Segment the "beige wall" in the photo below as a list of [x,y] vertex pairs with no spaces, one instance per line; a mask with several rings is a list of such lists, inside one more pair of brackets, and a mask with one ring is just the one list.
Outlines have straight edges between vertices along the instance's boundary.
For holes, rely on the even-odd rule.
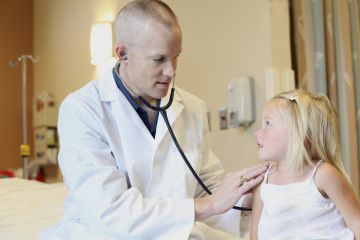
[[[0,122],[0,170],[5,170],[9,168],[17,168],[22,167],[22,162],[19,151],[20,146],[23,142],[22,129],[22,82],[22,78],[21,63],[18,64],[16,68],[10,68],[8,63],[15,60],[22,55],[32,54],[33,42],[33,0],[1,0],[0,3],[0,68],[0,109],[1,113]],[[27,66],[27,97],[28,103],[27,107],[28,127],[28,140],[31,144],[32,137],[31,124],[31,102],[33,89],[32,78],[32,65],[30,62]]]
[[[212,137],[211,142],[214,152],[224,163],[226,170],[237,169],[257,162],[257,151],[254,137],[254,133],[259,124],[259,120],[247,130],[239,128],[220,131],[217,112],[219,108],[227,105],[227,85],[229,81],[237,77],[248,76],[254,77],[256,82],[256,99],[257,119],[259,119],[262,105],[264,100],[264,68],[275,67],[281,70],[290,68],[290,59],[287,6],[287,0],[228,0],[224,1],[212,0],[166,0],[179,17],[183,30],[183,53],[179,61],[176,81],[178,85],[203,98],[207,103],[212,115]],[[34,94],[49,90],[60,101],[70,92],[75,90],[95,77],[95,68],[90,64],[89,41],[90,28],[92,23],[103,20],[113,20],[114,16],[119,8],[129,1],[101,0],[34,0],[35,53],[41,57],[41,61],[35,67],[35,76]]]

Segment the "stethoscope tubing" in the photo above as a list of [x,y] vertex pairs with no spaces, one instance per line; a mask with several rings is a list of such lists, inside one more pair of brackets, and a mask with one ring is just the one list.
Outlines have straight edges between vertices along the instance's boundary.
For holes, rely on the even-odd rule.
[[[159,107],[151,105],[150,103],[140,96],[138,97],[146,106],[154,111],[159,111],[162,116],[164,120],[172,139],[177,149],[184,161],[195,178],[207,194],[212,195],[212,193],[203,182],[190,163],[187,158],[179,144],[175,135],[171,127],[167,116],[166,111],[172,104],[174,96],[175,89],[174,86],[174,81],[172,86],[169,100],[167,104],[162,107]],[[233,206],[232,208],[237,210],[244,211],[250,211],[253,209],[249,208],[241,207],[237,206]],[[116,70],[119,67],[116,67],[120,64],[118,62],[115,67],[115,72],[119,77],[121,79],[118,72]]]
[[[166,109],[168,109],[171,105],[173,101],[174,93],[174,87],[172,87],[171,90],[169,101],[165,106],[161,107],[154,106],[147,102],[144,98],[140,97],[139,98],[147,107],[155,111],[159,111],[162,116],[164,120],[172,139],[178,151],[186,164],[194,177],[204,190],[210,195],[212,195],[212,193],[208,188],[203,182],[190,163],[187,158],[179,144],[175,135],[171,127],[167,116]],[[237,210],[244,211],[250,211],[253,209],[249,208],[241,207],[237,206],[233,206],[232,208]]]

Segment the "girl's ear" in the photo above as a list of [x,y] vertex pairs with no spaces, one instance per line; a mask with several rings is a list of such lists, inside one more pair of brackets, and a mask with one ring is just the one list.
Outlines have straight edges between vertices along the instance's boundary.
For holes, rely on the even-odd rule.
[[317,147],[315,147],[311,144],[311,140],[307,138],[306,138],[304,142],[304,145],[306,150],[308,154],[311,159],[320,159],[320,157],[316,148]]

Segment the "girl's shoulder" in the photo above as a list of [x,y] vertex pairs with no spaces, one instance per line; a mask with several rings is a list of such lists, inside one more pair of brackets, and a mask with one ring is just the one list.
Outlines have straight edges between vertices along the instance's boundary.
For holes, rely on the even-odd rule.
[[341,173],[331,164],[327,162],[323,161],[322,161],[320,162],[319,162],[315,173],[315,177],[322,178],[320,179],[325,179],[333,177],[341,176]]
[[345,178],[334,166],[327,162],[323,161],[322,161],[317,168],[317,169],[314,175],[314,180],[317,187],[322,194],[326,196],[328,194],[323,194],[328,191],[326,190],[330,187],[339,187],[339,184],[344,183],[345,179]]

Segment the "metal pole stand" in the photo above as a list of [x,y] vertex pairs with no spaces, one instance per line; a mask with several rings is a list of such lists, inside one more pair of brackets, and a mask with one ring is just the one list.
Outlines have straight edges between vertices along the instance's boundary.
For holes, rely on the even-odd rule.
[[28,59],[35,63],[38,61],[38,57],[34,57],[31,55],[21,55],[17,60],[9,62],[9,65],[14,68],[15,68],[20,61],[22,65],[22,122],[23,138],[23,142],[20,146],[20,156],[22,157],[23,161],[23,178],[28,179],[29,175],[29,170],[28,165],[30,153],[30,147],[28,143],[27,119],[27,100],[26,96],[27,82],[27,61]]

